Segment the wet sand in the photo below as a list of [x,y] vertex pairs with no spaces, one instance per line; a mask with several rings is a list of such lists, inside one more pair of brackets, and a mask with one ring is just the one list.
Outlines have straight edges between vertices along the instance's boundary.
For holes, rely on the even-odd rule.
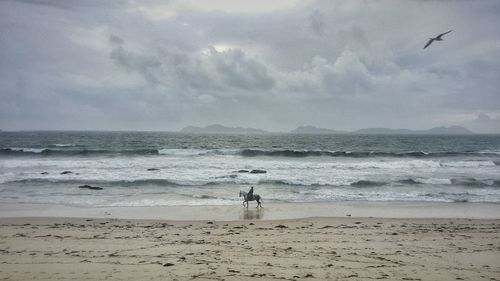
[[210,220],[225,221],[254,219],[261,220],[270,220],[293,219],[308,217],[344,217],[348,216],[355,217],[408,218],[459,218],[482,219],[500,219],[500,203],[455,203],[433,202],[389,201],[345,201],[343,202],[319,203],[274,203],[264,202],[264,209],[255,209],[256,203],[251,201],[249,208],[243,208],[240,204],[212,206],[208,205],[198,206],[162,206],[140,207],[82,207],[48,204],[18,204],[0,203],[0,217],[70,217],[93,218],[144,219],[173,220]]
[[423,219],[407,218],[309,218],[286,220],[185,221],[65,218],[0,218],[0,280],[254,280],[441,280],[500,280],[500,219],[447,219],[427,218]]

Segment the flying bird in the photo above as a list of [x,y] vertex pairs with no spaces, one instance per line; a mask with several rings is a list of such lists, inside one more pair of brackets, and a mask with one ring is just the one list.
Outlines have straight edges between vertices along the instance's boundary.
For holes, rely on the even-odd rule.
[[453,30],[449,30],[451,31],[448,31],[439,35],[434,38],[430,38],[426,45],[425,45],[423,49],[427,48],[433,41],[441,41],[443,40],[442,37],[443,36],[451,32]]

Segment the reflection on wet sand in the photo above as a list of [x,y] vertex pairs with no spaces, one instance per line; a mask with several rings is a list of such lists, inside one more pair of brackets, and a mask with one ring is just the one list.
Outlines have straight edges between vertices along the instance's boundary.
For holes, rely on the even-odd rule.
[[263,218],[264,216],[264,210],[260,208],[255,210],[251,210],[244,208],[240,213],[240,220],[251,220],[256,219],[258,220]]

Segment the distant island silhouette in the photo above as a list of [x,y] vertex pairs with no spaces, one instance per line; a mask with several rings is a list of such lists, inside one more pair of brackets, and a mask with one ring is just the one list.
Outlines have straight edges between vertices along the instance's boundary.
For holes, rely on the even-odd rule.
[[[302,134],[316,134],[320,135],[341,134],[377,134],[400,135],[415,135],[419,134],[442,135],[460,135],[473,134],[475,133],[466,128],[459,126],[451,126],[447,127],[443,126],[424,130],[396,129],[384,128],[366,128],[353,131],[346,131],[323,128],[319,128],[314,126],[300,126],[289,132],[281,132],[279,133]],[[204,134],[270,134],[277,133],[254,128],[232,127],[225,126],[218,124],[215,124],[204,127],[188,126],[179,131],[181,133]]]

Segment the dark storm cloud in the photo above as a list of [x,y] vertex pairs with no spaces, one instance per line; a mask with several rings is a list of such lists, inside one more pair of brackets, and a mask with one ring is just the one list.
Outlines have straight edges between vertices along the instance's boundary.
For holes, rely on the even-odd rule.
[[[480,132],[500,132],[500,128],[493,125],[500,117],[500,97],[497,93],[500,86],[500,37],[496,31],[500,4],[496,1],[410,1],[404,2],[388,1],[283,1],[267,2],[203,1],[76,1],[24,0],[0,2],[0,98],[0,127],[7,129],[178,129],[186,125],[205,125],[212,123],[257,127],[272,130],[288,130],[298,125],[313,125],[337,129],[354,129],[362,127],[395,127],[424,128],[443,125],[465,125]],[[454,30],[443,40],[422,51],[427,39],[449,29]]]
[[163,49],[159,54],[149,55],[134,54],[125,50],[122,45],[123,40],[112,34],[109,39],[113,46],[110,57],[120,65],[129,70],[136,71],[151,83],[167,86],[183,86],[185,90],[208,91],[219,91],[228,92],[232,90],[263,91],[271,89],[274,85],[274,80],[269,76],[266,66],[255,60],[248,59],[242,51],[237,49],[220,52],[210,45],[200,53],[194,54],[188,54],[179,52],[175,53]]

